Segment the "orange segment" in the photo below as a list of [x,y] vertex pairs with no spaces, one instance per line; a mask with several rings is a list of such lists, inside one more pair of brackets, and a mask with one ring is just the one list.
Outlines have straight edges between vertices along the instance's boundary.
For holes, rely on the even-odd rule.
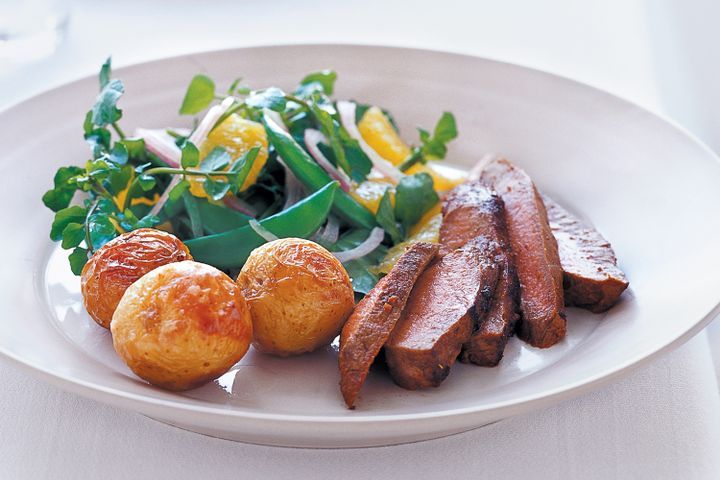
[[405,160],[411,154],[411,149],[400,137],[380,108],[373,106],[368,109],[364,114],[358,124],[359,131],[366,143],[382,157],[396,165]]
[[[395,165],[402,163],[411,153],[411,149],[398,134],[380,108],[373,106],[365,112],[358,124],[358,128],[365,142],[381,156]],[[417,164],[409,169],[406,173],[411,174],[423,172],[427,173],[433,178],[435,189],[440,192],[447,191],[464,182],[467,175],[463,172],[440,165],[435,162],[430,162],[425,165]]]
[[436,162],[431,161],[426,164],[416,164],[405,173],[412,174],[423,172],[428,173],[433,179],[433,184],[436,191],[441,192],[445,192],[466,181],[467,177],[467,172],[442,165]]
[[373,213],[377,213],[381,199],[388,188],[392,188],[391,193],[392,200],[394,200],[394,188],[392,183],[380,176],[371,174],[367,180],[357,185],[350,191],[350,195],[361,204]]
[[410,229],[408,239],[392,247],[378,266],[372,269],[374,274],[387,274],[393,267],[409,245],[419,242],[439,243],[439,233],[442,222],[441,204],[439,203],[425,214],[418,223]]
[[[268,144],[265,130],[262,124],[245,119],[236,114],[231,115],[209,134],[207,138],[200,147],[200,157],[203,158],[217,147],[222,147],[229,153],[233,161],[255,147],[261,148],[248,175],[241,189],[242,192],[255,183],[268,158]],[[204,177],[193,177],[190,183],[190,192],[197,197],[206,197],[203,187]]]

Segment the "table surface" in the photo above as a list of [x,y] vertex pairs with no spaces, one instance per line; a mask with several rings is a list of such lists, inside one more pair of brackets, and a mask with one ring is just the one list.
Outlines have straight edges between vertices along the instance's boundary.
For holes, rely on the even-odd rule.
[[[291,475],[301,478],[432,478],[474,474],[503,478],[714,478],[720,470],[720,405],[713,356],[720,357],[709,345],[720,340],[718,327],[702,333],[682,347],[601,390],[541,411],[509,419],[477,430],[442,439],[401,446],[350,450],[303,450],[247,445],[205,437],[164,425],[144,417],[60,391],[0,363],[0,378],[4,387],[0,393],[0,478],[180,478],[233,476],[243,478],[283,478]],[[362,43],[421,47],[474,54],[509,61],[558,73],[610,91],[660,113],[679,118],[717,145],[703,122],[677,95],[687,78],[659,75],[670,70],[679,53],[669,37],[683,29],[672,29],[673,9],[671,1],[610,1],[592,4],[567,0],[498,2],[494,1],[393,2],[372,0],[356,3],[323,0],[221,1],[202,3],[185,0],[148,2],[133,0],[113,4],[81,0],[75,1],[67,37],[52,56],[27,64],[0,63],[0,109],[52,87],[94,72],[109,53],[117,66],[188,52],[251,45],[287,43]]]

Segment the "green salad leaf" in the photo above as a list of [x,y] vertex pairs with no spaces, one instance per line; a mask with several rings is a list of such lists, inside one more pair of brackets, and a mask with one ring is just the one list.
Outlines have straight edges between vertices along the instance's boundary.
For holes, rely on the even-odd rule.
[[336,72],[329,70],[322,70],[322,71],[311,73],[305,76],[301,81],[298,87],[295,91],[295,94],[302,97],[308,96],[314,93],[323,93],[329,96],[333,94],[334,90],[334,85],[337,78]]
[[79,276],[88,260],[88,249],[80,247],[76,247],[73,251],[69,256],[69,261],[73,274]]
[[114,79],[107,82],[98,96],[92,110],[92,123],[102,127],[117,122],[122,116],[122,111],[116,107],[117,102],[124,92],[124,87],[123,82],[117,79]]
[[194,115],[204,110],[210,106],[215,97],[215,84],[209,77],[200,74],[193,77],[184,96],[179,112],[182,115]]
[[429,210],[440,200],[433,186],[433,180],[431,176],[423,172],[417,174],[406,176],[400,180],[396,188],[395,203],[395,216],[402,224],[406,231],[416,223]]
[[280,112],[284,111],[287,103],[287,99],[285,94],[281,89],[274,87],[270,87],[265,89],[252,92],[245,100],[245,104],[253,108],[260,109],[267,108],[274,111]]
[[390,193],[390,189],[388,188],[381,199],[376,215],[376,219],[379,224],[391,238],[394,243],[397,243],[403,240],[403,235],[397,224],[396,215],[393,209]]

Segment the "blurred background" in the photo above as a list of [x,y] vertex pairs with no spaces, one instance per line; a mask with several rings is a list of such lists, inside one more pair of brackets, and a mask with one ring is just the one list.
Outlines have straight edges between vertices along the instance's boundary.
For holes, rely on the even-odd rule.
[[0,107],[6,107],[43,90],[95,72],[110,53],[118,66],[184,53],[240,46],[285,43],[334,42],[412,46],[458,51],[500,59],[555,72],[600,87],[672,117],[716,148],[720,148],[720,135],[715,134],[720,117],[711,106],[720,104],[720,89],[715,88],[720,78],[720,51],[715,46],[715,21],[720,15],[720,3],[709,0],[682,2],[675,0],[609,0],[602,2],[579,2],[568,0],[455,1],[319,0],[243,0],[203,2],[184,0],[127,0],[120,2],[105,0],[0,0]]

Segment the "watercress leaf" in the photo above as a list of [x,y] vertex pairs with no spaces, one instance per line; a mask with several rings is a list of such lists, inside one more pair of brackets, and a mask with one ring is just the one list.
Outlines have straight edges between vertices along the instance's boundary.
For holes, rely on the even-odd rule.
[[77,247],[84,240],[85,236],[85,228],[83,223],[70,223],[62,230],[62,243],[61,245],[63,249],[71,249]]
[[113,162],[119,165],[126,165],[128,158],[128,151],[125,145],[121,142],[116,142],[113,146],[110,153],[109,159]]
[[118,195],[127,188],[133,176],[133,167],[129,165],[126,165],[121,168],[112,170],[108,177],[109,187],[110,192],[114,195]]
[[156,226],[160,224],[160,217],[153,215],[147,215],[139,220],[135,225],[135,229],[144,228],[150,228]]
[[94,126],[92,122],[93,113],[90,109],[86,114],[83,124],[83,131],[85,135],[89,134],[93,129]]
[[185,115],[194,115],[209,107],[215,96],[215,84],[209,77],[200,74],[193,77],[189,85],[180,108],[179,113]]
[[184,169],[195,167],[199,164],[199,152],[197,147],[193,143],[189,141],[184,141],[181,147],[181,164]]
[[328,95],[332,95],[334,90],[334,85],[337,78],[337,73],[331,70],[322,70],[322,71],[309,74],[301,80],[299,89],[300,89],[309,85],[316,84],[320,86],[322,92]]
[[110,148],[111,138],[111,134],[109,130],[102,127],[93,129],[84,135],[85,140],[91,147],[93,154],[93,158],[99,158]]
[[243,155],[231,165],[229,172],[230,172],[235,174],[234,183],[238,190],[241,189],[250,172],[260,150],[260,147],[254,147]]
[[84,248],[80,247],[76,247],[73,251],[68,257],[71,269],[74,275],[79,276],[88,260],[88,250]]
[[138,219],[132,210],[126,209],[122,214],[118,216],[120,220],[120,225],[124,230],[128,231],[135,230]]
[[430,133],[426,130],[420,127],[418,127],[419,136],[422,143],[427,143],[430,139]]
[[171,189],[168,195],[169,200],[173,202],[178,200],[182,196],[185,191],[187,191],[190,185],[187,180],[182,180],[176,185]]
[[313,96],[313,100],[310,104],[310,108],[320,128],[320,130],[327,139],[333,152],[337,165],[350,175],[352,174],[352,169],[346,158],[345,152],[342,141],[340,137],[340,127],[337,121],[333,117],[330,112],[318,105],[316,96]]
[[263,90],[253,91],[248,98],[245,99],[245,104],[251,107],[259,109],[266,108],[279,112],[284,111],[287,103],[285,93],[280,89],[276,87],[270,87]]
[[366,180],[369,173],[371,172],[373,165],[370,159],[361,148],[358,141],[352,138],[348,135],[346,136],[342,133],[345,129],[340,128],[342,142],[347,162],[351,169],[350,174],[351,177],[355,182],[360,183]]
[[113,167],[104,160],[98,159],[96,160],[91,160],[86,163],[86,169],[88,177],[90,177],[90,180],[94,180],[98,182],[101,182],[108,178],[112,170],[118,170],[111,168]]
[[444,144],[457,137],[457,129],[455,119],[452,113],[448,112],[444,112],[434,128],[433,137]]
[[117,79],[113,79],[108,82],[97,97],[96,102],[92,110],[93,112],[92,123],[98,126],[105,126],[118,121],[122,116],[122,112],[116,105],[118,100],[124,92],[124,87],[123,82]]
[[88,218],[87,223],[88,233],[93,250],[96,250],[101,247],[106,243],[117,236],[115,226],[107,215],[98,212],[93,214]]
[[100,90],[104,89],[110,80],[111,72],[111,57],[108,57],[104,64],[102,66],[99,73],[99,78]]
[[222,199],[229,191],[231,187],[230,183],[224,181],[214,180],[211,178],[206,178],[203,185],[204,189],[208,196],[210,198],[217,201]]
[[232,158],[228,152],[222,147],[215,147],[203,160],[200,165],[200,170],[205,171],[217,171],[222,169],[229,165]]
[[423,172],[412,175],[409,175],[402,178],[396,187],[395,204],[395,215],[405,228],[406,232],[411,227],[431,208],[440,200],[433,186],[433,180],[431,176]]
[[376,219],[378,223],[392,239],[393,243],[398,243],[402,241],[403,237],[402,233],[398,227],[395,214],[393,209],[391,197],[389,188],[387,188],[381,199],[376,215]]
[[78,187],[76,178],[84,172],[84,169],[76,166],[60,167],[56,173],[54,179],[54,188],[46,192],[42,198],[43,203],[49,208],[55,212],[67,207],[72,199],[74,194]]
[[140,138],[125,138],[119,142],[126,148],[127,154],[130,159],[139,160],[144,160],[146,157],[146,151],[144,139]]
[[425,160],[440,160],[445,157],[447,152],[447,148],[445,144],[433,138],[432,140],[424,144],[421,150],[422,155]]
[[81,206],[75,205],[60,210],[56,213],[51,227],[50,238],[54,241],[60,241],[62,238],[62,231],[71,223],[84,223],[87,213],[87,209]]
[[138,176],[138,182],[142,190],[146,192],[152,190],[156,185],[156,180],[153,176],[149,175],[143,175]]
[[[97,199],[95,207],[93,209],[93,213],[95,214],[112,215],[118,213],[117,207],[112,198],[102,197]],[[89,199],[86,205],[91,205],[92,203]]]

